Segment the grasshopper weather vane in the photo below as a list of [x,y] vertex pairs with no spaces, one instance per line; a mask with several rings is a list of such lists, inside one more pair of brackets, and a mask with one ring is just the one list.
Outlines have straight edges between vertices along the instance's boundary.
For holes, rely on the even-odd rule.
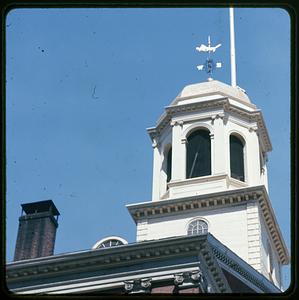
[[212,48],[211,43],[210,36],[208,36],[208,46],[202,44],[198,47],[196,47],[196,50],[200,52],[208,52],[208,56],[206,60],[205,64],[197,66],[197,69],[200,70],[205,70],[209,77],[208,76],[208,80],[212,80],[212,76],[211,78],[214,69],[217,68],[221,68],[222,66],[221,62],[217,62],[215,63],[211,57],[211,52],[215,52],[217,48],[218,48],[222,45],[220,44],[217,45],[213,47]]

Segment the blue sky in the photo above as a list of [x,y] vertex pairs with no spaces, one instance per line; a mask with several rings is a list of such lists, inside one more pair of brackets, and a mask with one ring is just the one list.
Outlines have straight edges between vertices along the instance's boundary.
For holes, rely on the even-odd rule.
[[[229,19],[228,8],[197,9],[15,9],[8,14],[6,22],[6,73],[7,193],[7,261],[13,260],[21,203],[52,199],[61,213],[55,248],[55,253],[61,253],[89,249],[101,238],[110,235],[118,235],[131,242],[135,241],[136,227],[125,207],[126,204],[151,200],[152,175],[152,147],[146,128],[154,126],[163,111],[186,85],[206,80],[206,74],[197,70],[196,66],[204,62],[206,56],[195,51],[195,47],[207,42],[207,36],[211,36],[213,45],[223,43],[214,56],[224,67],[215,71],[214,78],[230,84],[229,33]],[[286,243],[290,248],[290,18],[285,10],[271,8],[235,8],[237,84],[245,90],[251,99],[263,112],[273,147],[268,164],[270,198]],[[289,268],[284,268],[283,277],[285,288],[289,283]]]

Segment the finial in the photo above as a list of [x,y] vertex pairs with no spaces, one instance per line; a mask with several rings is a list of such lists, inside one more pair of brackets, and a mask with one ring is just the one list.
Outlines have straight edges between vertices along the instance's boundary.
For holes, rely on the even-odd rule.
[[202,44],[198,47],[196,47],[196,50],[200,52],[208,52],[208,56],[206,60],[205,64],[197,66],[198,71],[199,70],[203,70],[204,69],[207,73],[209,77],[208,78],[209,81],[213,80],[211,76],[214,69],[217,68],[221,68],[222,66],[221,62],[214,63],[214,62],[210,56],[211,52],[215,52],[217,48],[218,48],[222,45],[220,44],[219,44],[213,47],[211,45],[211,40],[209,35],[208,38],[208,46]]

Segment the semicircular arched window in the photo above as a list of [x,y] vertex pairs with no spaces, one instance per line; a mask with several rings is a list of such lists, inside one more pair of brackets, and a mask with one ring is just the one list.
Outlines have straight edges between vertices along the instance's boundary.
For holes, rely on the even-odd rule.
[[190,235],[200,235],[208,233],[208,225],[205,221],[198,219],[193,221],[189,224],[187,234]]
[[231,177],[241,181],[245,181],[244,170],[244,144],[242,140],[236,136],[234,135],[230,135],[230,165]]
[[112,247],[124,245],[125,245],[129,243],[124,239],[120,237],[116,236],[110,236],[105,238],[104,238],[98,241],[92,248],[93,250],[98,249]]
[[204,129],[200,129],[193,132],[188,136],[187,141],[187,159],[186,178],[191,178],[209,175],[211,175],[211,149],[210,132]]

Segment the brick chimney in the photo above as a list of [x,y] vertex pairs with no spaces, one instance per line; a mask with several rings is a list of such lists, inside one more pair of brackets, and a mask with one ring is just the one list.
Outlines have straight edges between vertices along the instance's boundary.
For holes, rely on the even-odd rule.
[[56,230],[58,226],[58,217],[60,214],[52,200],[41,201],[32,203],[22,204],[22,213],[19,219],[19,225],[17,238],[14,259],[16,261],[53,255],[56,234]]

